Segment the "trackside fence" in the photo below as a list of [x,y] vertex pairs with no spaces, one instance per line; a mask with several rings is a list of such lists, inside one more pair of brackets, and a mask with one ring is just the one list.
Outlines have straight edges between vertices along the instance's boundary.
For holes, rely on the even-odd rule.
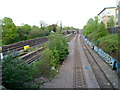
[[87,44],[99,55],[102,59],[103,60],[112,67],[113,71],[114,70],[118,69],[118,64],[116,59],[112,58],[112,56],[111,56],[98,47],[96,46],[86,38],[85,37],[83,34],[82,37]]

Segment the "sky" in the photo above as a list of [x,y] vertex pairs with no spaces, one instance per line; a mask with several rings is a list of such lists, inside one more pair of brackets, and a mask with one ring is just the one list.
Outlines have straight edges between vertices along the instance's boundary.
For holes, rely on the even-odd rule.
[[115,7],[116,5],[116,0],[0,0],[0,19],[1,19],[5,17],[10,17],[17,26],[21,26],[23,24],[28,24],[32,26],[33,25],[40,26],[40,21],[44,21],[47,24],[53,24],[57,23],[59,26],[61,21],[62,23],[62,25],[65,26],[72,26],[76,28],[80,28],[82,29],[83,27],[87,22],[89,18],[95,18],[93,17],[98,15],[98,14],[103,8],[108,7]]

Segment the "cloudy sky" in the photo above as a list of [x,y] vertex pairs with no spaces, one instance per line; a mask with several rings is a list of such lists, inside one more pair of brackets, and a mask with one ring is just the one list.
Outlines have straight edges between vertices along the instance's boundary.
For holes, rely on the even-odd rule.
[[1,0],[0,3],[0,18],[7,17],[8,17],[12,18],[13,22],[17,25],[19,26],[20,25],[23,23],[25,24],[41,26],[39,24],[41,20],[45,21],[48,24],[58,23],[58,25],[61,20],[64,27],[65,26],[72,26],[78,28],[83,28],[83,27],[87,22],[89,18],[92,18],[98,14],[103,8],[108,7],[112,7],[116,6],[116,0]]

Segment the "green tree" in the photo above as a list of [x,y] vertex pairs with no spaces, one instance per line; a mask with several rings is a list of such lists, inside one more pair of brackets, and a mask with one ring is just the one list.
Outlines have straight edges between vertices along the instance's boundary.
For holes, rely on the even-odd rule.
[[92,34],[92,32],[97,30],[97,26],[95,26],[95,23],[97,25],[97,22],[95,18],[95,20],[91,18],[90,18],[87,23],[87,24],[84,28],[83,34],[87,37],[91,32]]
[[[58,32],[56,33],[51,33],[49,37],[49,41],[46,45],[46,48],[43,52],[43,57],[39,61],[34,63],[34,67],[36,72],[35,71],[35,76],[41,75],[48,78],[53,77],[56,71],[60,64],[60,62],[62,62],[68,54],[69,54],[67,40],[68,42],[67,38],[62,35],[61,36]],[[51,68],[54,67],[54,69]]]
[[97,30],[99,24],[98,23],[98,17],[96,16],[95,15],[94,20],[95,20],[94,25]]
[[37,26],[33,25],[32,28],[32,30],[39,30],[41,29]]
[[26,35],[27,34],[31,31],[29,30],[32,30],[32,27],[31,26],[27,24],[23,24],[23,26],[21,27],[24,32],[25,30]]
[[[60,34],[59,36],[59,33],[56,33],[52,35],[51,33],[49,40],[50,41],[48,45],[49,49],[52,50],[53,54],[54,54],[58,53],[59,59],[59,61],[63,61],[68,54],[69,52],[68,53],[68,48],[67,39]],[[56,54],[56,56],[57,56],[57,55]]]
[[40,28],[34,25],[33,27],[32,25],[32,30],[29,31],[28,36],[29,38],[33,38],[45,36],[49,35],[49,31],[47,30],[43,30]]
[[0,18],[0,46],[2,46],[2,20]]
[[20,41],[21,40],[26,40],[27,38],[27,36],[25,32],[21,27],[22,26],[18,27],[18,32]]
[[67,27],[62,28],[65,30],[72,30],[77,29],[71,26],[70,28],[69,26]]
[[2,32],[3,40],[4,45],[5,44],[9,44],[15,42],[17,37],[18,37],[18,32],[17,34],[18,29],[17,28],[13,22],[11,18],[7,17],[4,17],[4,19],[2,21],[3,24],[2,25],[3,34]]
[[5,58],[3,63],[2,64],[3,79],[2,82],[3,80],[3,86],[7,88],[8,89],[19,88],[23,87],[25,88],[28,81],[29,83],[32,79],[32,67],[29,65],[24,62],[26,61],[20,60],[17,58],[14,59],[12,56],[7,56],[9,57]]
[[[103,37],[107,35],[109,33],[107,29],[106,30],[105,25],[102,21],[98,26],[98,30],[92,34],[95,34],[91,37],[93,37],[93,41],[94,43],[98,42],[98,39]],[[98,46],[98,43],[97,44]]]
[[19,28],[19,32],[18,32],[21,37],[19,38],[22,40],[26,40],[30,37],[28,36],[29,32],[33,29],[32,28],[31,26],[27,24],[22,24],[24,25]]
[[105,27],[104,23],[102,21],[99,25],[98,22],[98,17],[94,17],[94,19],[90,18],[88,21],[87,25],[83,27],[85,28],[84,29],[83,33],[87,38],[88,36],[88,39],[94,43],[96,45],[98,45],[99,42],[98,39],[108,34],[108,32],[106,28]]
[[47,31],[48,29],[50,33],[53,29],[53,26],[51,25],[50,25],[46,27]]
[[57,30],[57,24],[52,24],[53,28],[53,31],[56,32]]
[[110,20],[107,22],[107,28],[110,28],[115,26],[114,16],[112,16],[108,19]]

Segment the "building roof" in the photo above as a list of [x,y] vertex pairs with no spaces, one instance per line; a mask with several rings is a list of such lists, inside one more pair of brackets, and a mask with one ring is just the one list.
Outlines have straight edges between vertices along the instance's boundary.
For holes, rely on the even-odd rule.
[[99,15],[106,9],[110,9],[115,8],[117,7],[107,7],[103,9],[98,15]]

